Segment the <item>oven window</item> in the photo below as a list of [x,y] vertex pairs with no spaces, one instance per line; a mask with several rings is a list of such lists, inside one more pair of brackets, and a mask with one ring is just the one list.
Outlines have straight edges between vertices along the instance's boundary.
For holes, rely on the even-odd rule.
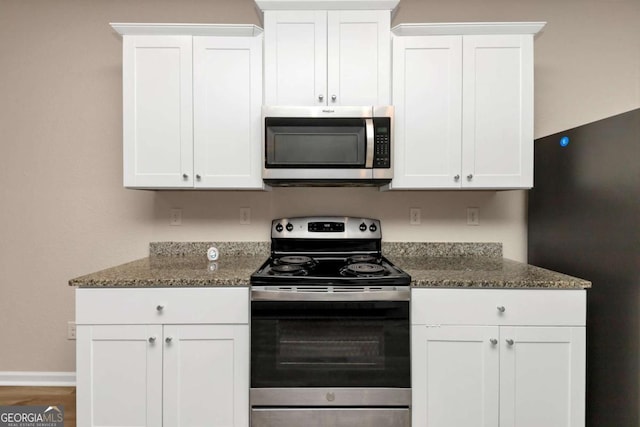
[[382,324],[371,324],[365,321],[326,320],[308,321],[302,320],[296,321],[278,321],[277,330],[277,337],[276,364],[281,367],[292,366],[297,368],[341,369],[354,369],[379,370],[384,369],[385,350],[384,345],[384,328]]
[[253,301],[252,306],[251,349],[251,387],[410,387],[408,301],[392,302],[279,302]]
[[313,120],[293,118],[289,119],[274,119],[266,118],[266,167],[273,167],[326,168],[335,167],[364,167],[366,152],[366,139],[364,121],[359,119],[317,119]]

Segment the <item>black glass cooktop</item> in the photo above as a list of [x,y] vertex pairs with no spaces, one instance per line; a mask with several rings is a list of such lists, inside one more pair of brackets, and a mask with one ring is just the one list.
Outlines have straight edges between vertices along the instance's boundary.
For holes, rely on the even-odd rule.
[[352,255],[347,254],[340,256],[318,256],[294,255],[272,256],[251,276],[251,284],[256,285],[282,284],[327,285],[377,285],[381,286],[406,285],[410,284],[410,276],[382,256],[364,254]]

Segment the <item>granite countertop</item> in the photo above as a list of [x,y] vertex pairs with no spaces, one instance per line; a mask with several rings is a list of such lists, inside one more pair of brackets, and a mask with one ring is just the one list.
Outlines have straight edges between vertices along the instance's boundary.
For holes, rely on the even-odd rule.
[[[269,255],[269,242],[224,242],[220,243],[202,242],[191,243],[173,242],[155,242],[150,244],[150,256],[148,257],[69,280],[69,285],[80,287],[202,287],[249,286],[250,275],[264,263]],[[205,255],[209,246],[216,246],[220,252],[220,258],[216,261],[210,262]]]
[[585,289],[591,287],[591,282],[524,263],[503,258],[502,243],[383,243],[383,253],[395,264],[399,266],[412,277],[412,287],[451,288],[502,288]]
[[585,289],[591,287],[591,282],[524,263],[502,258],[474,257],[444,258],[434,257],[395,257],[391,260],[412,276],[412,287],[451,288],[526,288],[563,289]]
[[[269,242],[197,242],[193,243],[171,242],[150,243],[150,256],[148,257],[69,280],[69,285],[81,287],[200,287],[249,286],[250,275],[264,263],[269,255]],[[583,289],[591,287],[591,282],[502,257],[502,245],[498,243],[407,243],[383,242],[382,252],[389,259],[412,276],[412,287],[465,288],[510,288]],[[206,257],[206,249],[215,245],[220,251],[220,259],[210,263]]]

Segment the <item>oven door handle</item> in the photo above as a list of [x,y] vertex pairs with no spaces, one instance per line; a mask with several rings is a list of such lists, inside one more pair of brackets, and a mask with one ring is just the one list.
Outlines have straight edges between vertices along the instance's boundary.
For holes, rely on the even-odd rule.
[[331,290],[288,290],[268,289],[268,287],[252,287],[251,292],[251,300],[254,301],[410,301],[410,289],[407,285],[406,287],[396,287],[390,290],[363,290],[352,291],[343,289],[339,291]]

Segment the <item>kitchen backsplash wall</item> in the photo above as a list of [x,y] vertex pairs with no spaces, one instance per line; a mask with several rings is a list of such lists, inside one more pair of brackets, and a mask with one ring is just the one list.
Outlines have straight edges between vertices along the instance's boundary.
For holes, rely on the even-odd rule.
[[[368,188],[316,189],[274,189],[270,192],[160,192],[125,190],[122,185],[122,40],[110,27],[108,22],[207,22],[261,24],[253,0],[196,0],[80,1],[0,0],[0,63],[5,64],[0,81],[0,242],[0,371],[73,371],[75,367],[75,342],[67,340],[67,322],[75,319],[73,289],[67,286],[68,279],[147,255],[149,241],[182,240],[268,240],[268,221],[274,217],[323,213],[378,216],[383,222],[385,241],[503,241],[506,257],[524,260],[526,244],[525,192],[380,192]],[[535,42],[535,138],[640,107],[640,2],[636,0],[567,0],[559,1],[503,0],[402,0],[393,22],[518,21],[549,21],[545,31]],[[168,226],[168,212],[171,207],[183,208],[183,226]],[[466,207],[480,207],[480,226],[466,226]],[[422,225],[409,226],[409,211],[414,206],[422,209]],[[251,225],[239,225],[239,207],[251,207]]]
[[[338,215],[372,217],[382,220],[383,241],[445,241],[502,242],[505,257],[522,261],[526,260],[525,191],[504,191],[418,192],[400,191],[381,192],[376,188],[275,188],[266,192],[179,192],[155,192],[154,197],[154,224],[152,235],[154,241],[187,241],[214,240],[267,241],[270,237],[270,221],[274,218],[310,215]],[[169,226],[169,211],[174,208],[182,208],[182,226]],[[479,207],[479,226],[467,225],[467,207]],[[251,224],[240,225],[240,207],[251,208]],[[421,212],[421,225],[410,225],[410,208],[419,208]]]

